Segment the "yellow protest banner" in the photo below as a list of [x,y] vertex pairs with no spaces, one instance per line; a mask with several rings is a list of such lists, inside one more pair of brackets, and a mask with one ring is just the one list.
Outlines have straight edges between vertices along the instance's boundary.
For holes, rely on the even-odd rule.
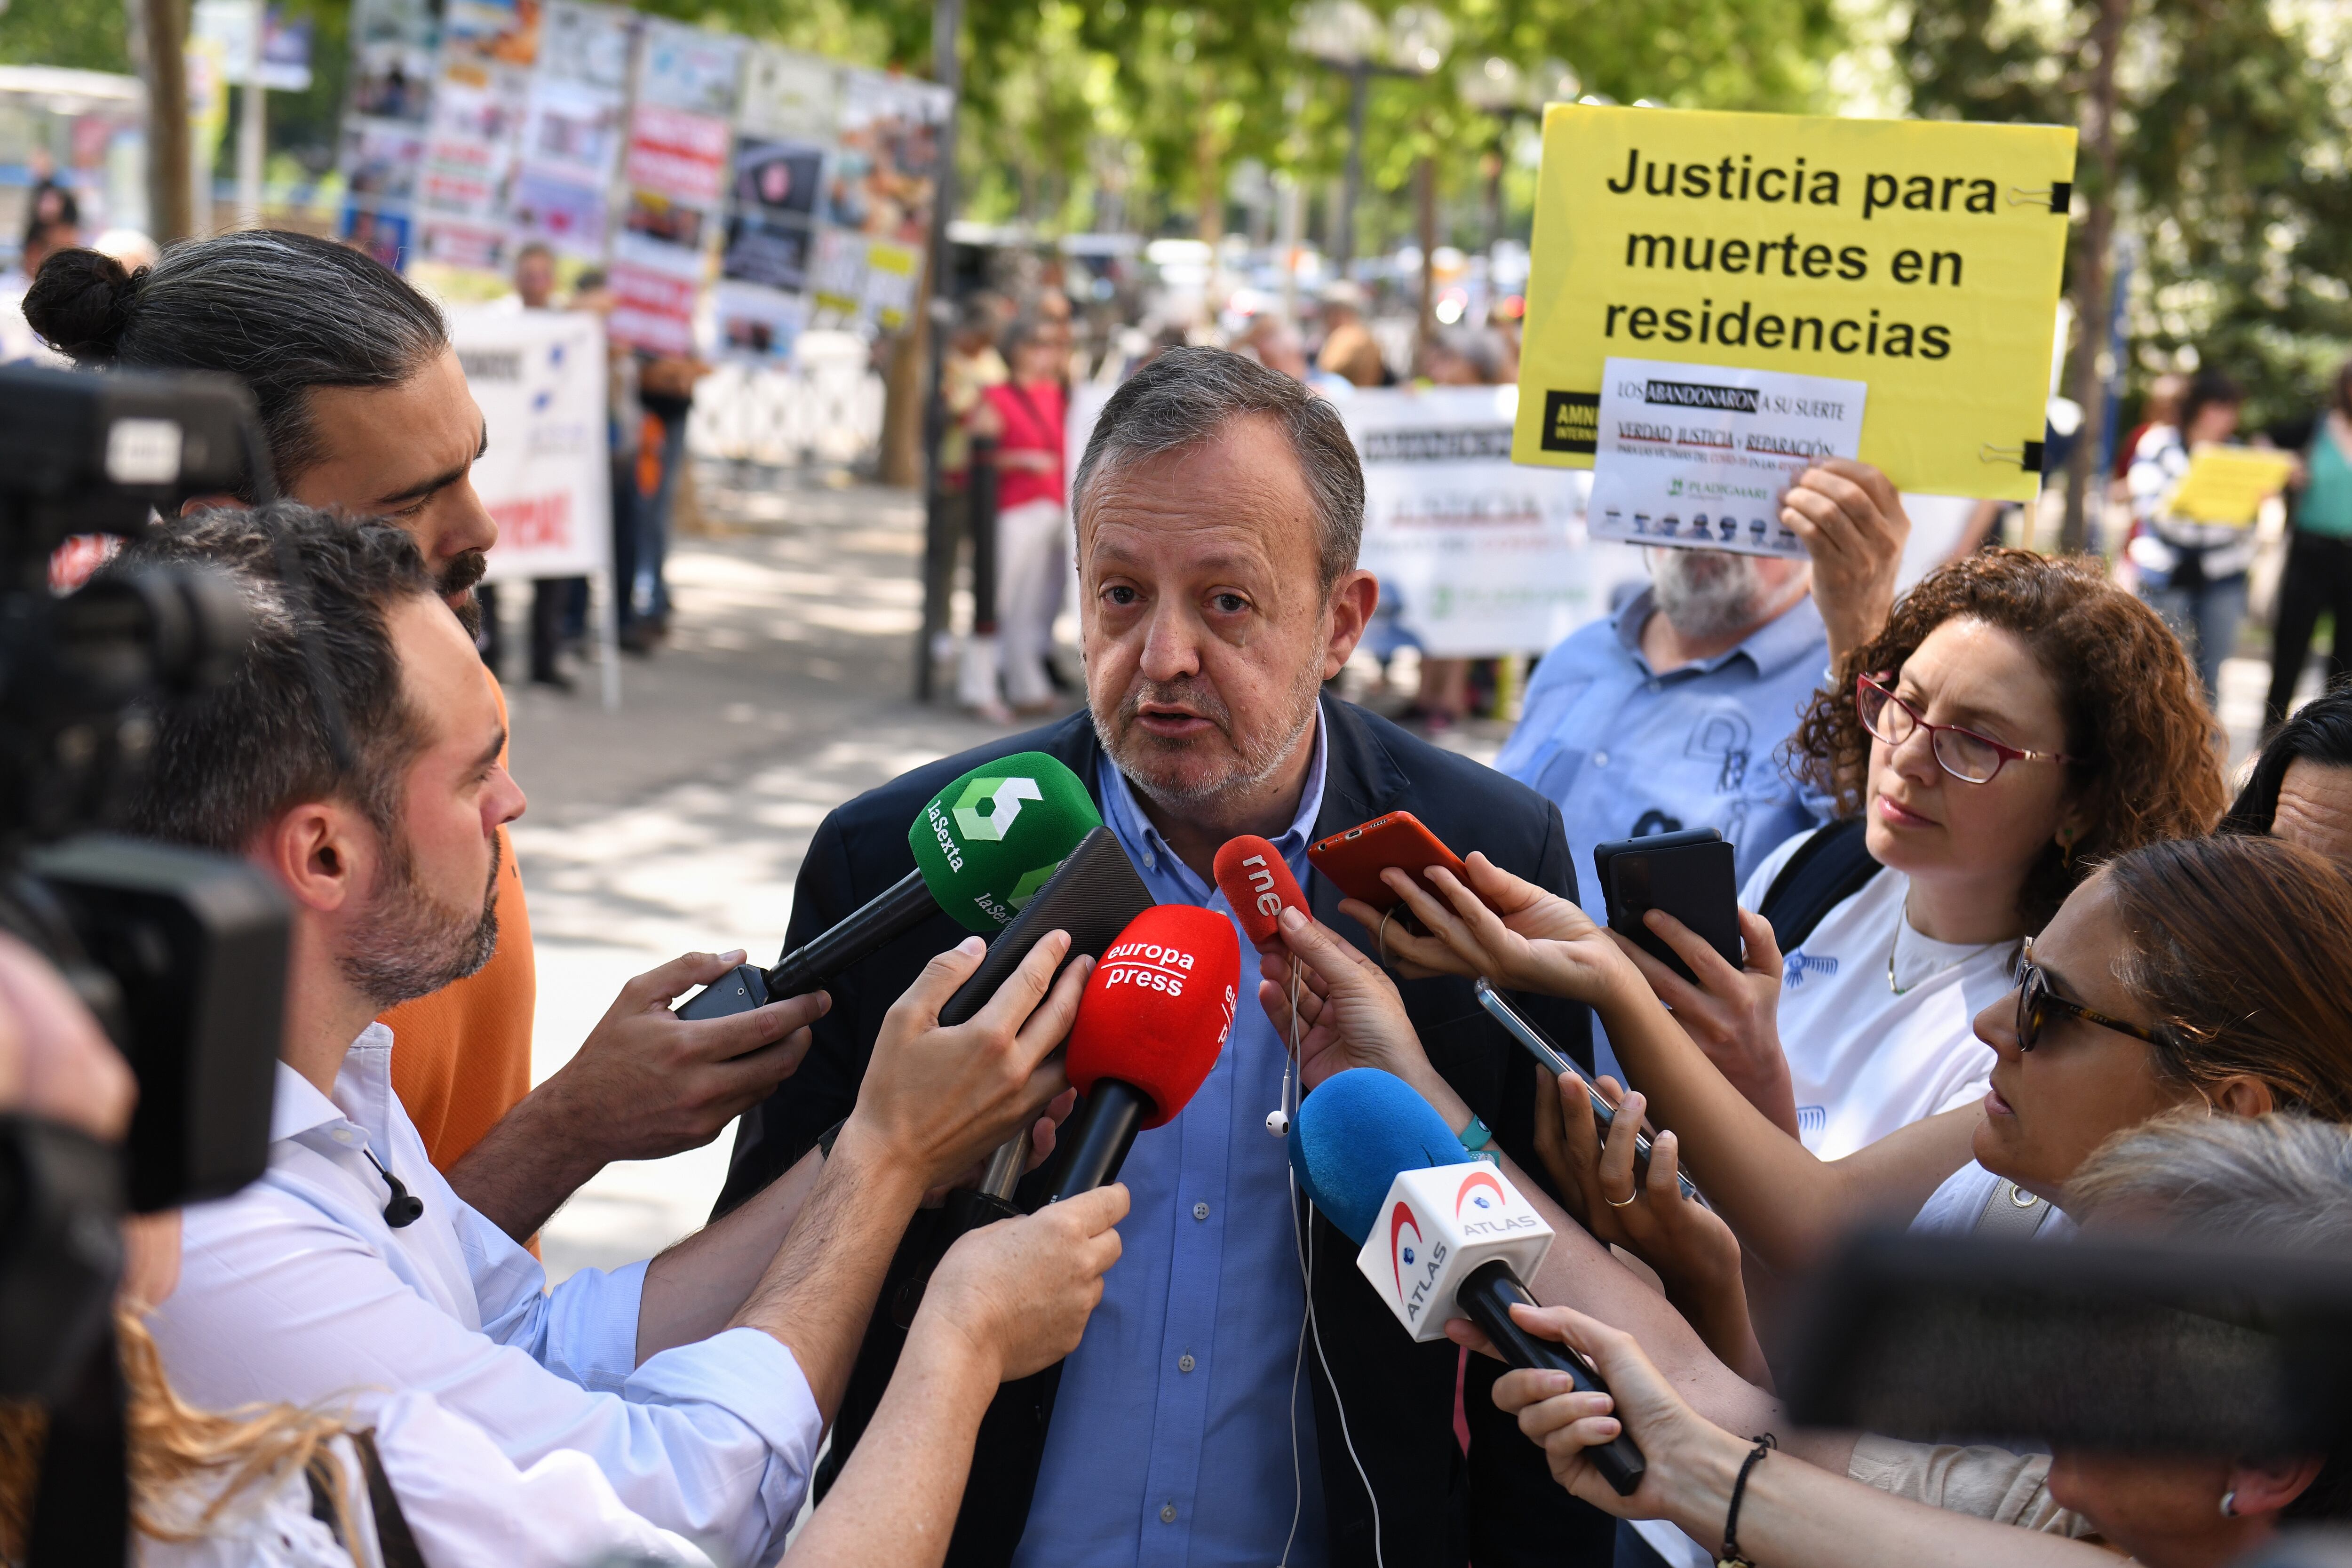
[[1604,360],[1612,356],[1758,369],[1864,381],[1869,388],[1859,453],[1907,490],[2023,500],[2036,495],[2076,135],[2071,128],[1861,120],[1554,104],[1545,117],[1513,459],[1521,463],[1591,467]]
[[2191,454],[2190,465],[2166,508],[2171,515],[2197,522],[2242,527],[2254,523],[2262,503],[2283,489],[2294,469],[2294,457],[2284,451],[2210,444],[2198,446]]

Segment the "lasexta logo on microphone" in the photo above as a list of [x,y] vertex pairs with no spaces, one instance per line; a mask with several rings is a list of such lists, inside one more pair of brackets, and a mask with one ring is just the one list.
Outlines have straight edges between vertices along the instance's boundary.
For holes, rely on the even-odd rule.
[[1020,813],[1023,801],[1042,801],[1044,794],[1035,781],[1026,776],[976,779],[968,784],[952,812],[956,823],[968,839],[987,842],[1003,841]]

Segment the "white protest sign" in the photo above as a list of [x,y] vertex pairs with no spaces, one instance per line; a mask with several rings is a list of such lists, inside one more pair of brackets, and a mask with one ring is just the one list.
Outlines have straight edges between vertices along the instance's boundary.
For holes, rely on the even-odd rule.
[[1757,370],[1611,357],[1604,362],[1589,516],[1592,536],[1643,544],[1711,549],[1805,559],[1804,545],[1780,520],[1780,497],[1806,467],[1828,456],[1853,457],[1858,453],[1867,387],[1864,382]]
[[608,570],[611,542],[604,336],[599,320],[591,314],[481,307],[447,311],[450,336],[486,426],[487,449],[471,472],[473,485],[499,527],[499,542],[488,553],[488,579],[495,582],[597,574]]

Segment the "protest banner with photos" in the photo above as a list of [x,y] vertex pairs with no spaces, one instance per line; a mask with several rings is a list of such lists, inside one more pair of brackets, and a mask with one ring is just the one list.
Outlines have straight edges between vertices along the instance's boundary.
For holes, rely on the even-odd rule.
[[619,231],[614,237],[609,275],[615,301],[610,321],[614,340],[658,353],[682,355],[693,353],[694,313],[724,204],[744,40],[656,19],[646,24],[621,176],[625,194]]
[[350,20],[353,55],[339,163],[346,182],[346,196],[338,226],[340,237],[392,268],[404,267],[412,241],[415,184],[422,163],[439,26],[428,0],[355,0]]
[[457,268],[499,271],[509,253],[509,205],[539,45],[541,12],[537,0],[449,0],[444,9],[417,198],[417,258]]
[[532,80],[521,134],[520,163],[509,205],[518,241],[538,240],[583,259],[602,259],[607,243],[609,193],[619,157],[635,25],[629,11],[571,0],[552,0],[542,22],[539,68]]
[[1605,360],[1613,356],[1858,381],[1869,387],[1858,453],[1906,489],[2023,500],[2038,493],[2055,304],[2059,296],[2076,134],[2073,128],[1861,120],[1554,104],[1545,117],[1514,453],[1518,463],[1580,468],[1594,463]]

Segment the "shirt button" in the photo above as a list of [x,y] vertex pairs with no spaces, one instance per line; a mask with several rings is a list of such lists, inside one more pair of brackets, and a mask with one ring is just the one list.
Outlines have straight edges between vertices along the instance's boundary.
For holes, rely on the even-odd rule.
[[1173,1502],[1164,1504],[1160,1512],[1160,1518],[1163,1523],[1173,1523],[1177,1516],[1177,1510]]
[[1654,692],[1661,689],[1662,682],[1656,678],[1653,677],[1645,683],[1648,690]]
[[1609,754],[1604,751],[1595,752],[1592,757],[1593,764],[1598,767],[1607,767],[1609,761]]
[[1210,1206],[1205,1201],[1194,1204],[1192,1213],[1196,1221],[1204,1221],[1208,1218],[1211,1212]]
[[352,1134],[348,1129],[337,1129],[332,1131],[331,1136],[337,1142],[348,1145],[352,1142]]
[[1189,1352],[1181,1356],[1178,1364],[1180,1372],[1188,1374],[1192,1372],[1197,1364],[1195,1359]]

